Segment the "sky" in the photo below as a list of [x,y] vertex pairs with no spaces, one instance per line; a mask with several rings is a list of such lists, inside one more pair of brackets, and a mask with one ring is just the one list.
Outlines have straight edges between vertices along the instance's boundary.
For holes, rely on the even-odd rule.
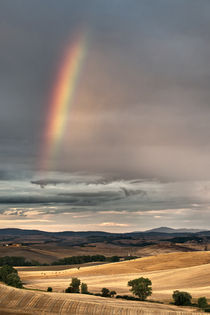
[[[210,70],[209,66],[210,54],[210,0],[59,0],[0,0],[0,210],[0,228],[11,227],[52,231],[75,230],[100,230],[114,232],[140,231],[161,226],[209,229],[208,222],[210,218],[210,91]],[[60,86],[73,91],[67,102],[55,101],[55,96]],[[67,69],[66,53],[71,66],[63,86],[60,73]],[[65,105],[65,113],[61,116],[61,111],[53,112],[53,104]],[[51,129],[60,118],[60,127]]]

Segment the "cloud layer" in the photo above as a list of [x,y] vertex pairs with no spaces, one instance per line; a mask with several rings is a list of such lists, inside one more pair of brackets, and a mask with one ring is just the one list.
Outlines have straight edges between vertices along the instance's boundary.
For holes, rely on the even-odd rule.
[[[66,173],[49,173],[50,178],[39,180],[35,179],[31,182],[27,180],[9,180],[0,182],[0,217],[2,224],[0,227],[10,226],[36,228],[53,231],[54,230],[86,230],[127,231],[142,230],[162,225],[166,225],[174,227],[193,227],[208,228],[207,223],[210,218],[209,212],[210,208],[210,181],[161,182],[156,180],[116,179],[106,179],[106,177],[87,174],[68,174],[68,181]],[[41,185],[45,182],[45,186]]]

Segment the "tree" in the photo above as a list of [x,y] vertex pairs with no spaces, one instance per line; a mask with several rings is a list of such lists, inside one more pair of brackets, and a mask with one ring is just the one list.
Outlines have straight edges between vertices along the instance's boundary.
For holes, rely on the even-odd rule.
[[208,303],[206,297],[202,297],[198,298],[198,306],[199,308],[203,308],[203,309],[207,307],[208,305]]
[[192,296],[187,292],[182,291],[184,292],[182,292],[177,290],[175,291],[174,291],[172,296],[174,300],[174,304],[177,305],[181,305],[186,306],[191,305]]
[[0,280],[1,280],[6,283],[8,275],[12,273],[16,273],[17,275],[17,270],[13,268],[14,267],[7,265],[5,265],[1,267],[0,270]]
[[110,293],[109,289],[105,288],[102,288],[101,293],[102,291],[102,296],[105,297],[110,297]]
[[80,289],[79,291],[80,282],[81,283],[80,279],[79,279],[75,277],[73,277],[71,282],[70,286],[72,289],[72,293],[79,293]]
[[48,287],[47,290],[47,292],[52,292],[53,291],[52,287]]
[[73,277],[69,287],[64,291],[67,293],[79,293],[80,291],[79,286],[80,288],[80,283],[81,283],[80,279],[79,279],[75,277]]
[[11,286],[18,288],[22,288],[23,286],[21,281],[17,273],[11,273],[9,274],[8,274],[7,278],[5,283],[6,283]]
[[135,295],[139,297],[139,299],[143,301],[147,299],[146,298],[152,294],[152,286],[151,288],[152,283],[150,279],[141,277],[141,278],[136,279],[128,281],[128,286],[132,286],[131,287],[130,291]]
[[12,267],[13,266],[7,265],[5,265],[0,268],[0,280],[9,285],[12,286],[19,288],[23,288],[22,283],[18,275],[17,270]]
[[81,286],[81,293],[84,294],[88,294],[88,288],[86,283],[82,283]]

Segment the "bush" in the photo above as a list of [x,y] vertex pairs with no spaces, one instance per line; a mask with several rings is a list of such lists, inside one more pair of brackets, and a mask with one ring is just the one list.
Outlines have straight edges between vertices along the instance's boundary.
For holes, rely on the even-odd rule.
[[116,291],[110,291],[109,295],[111,296],[109,297],[113,297],[117,294]]
[[102,297],[109,297],[110,296],[110,292],[109,289],[105,288],[101,288],[103,289],[101,290],[102,294],[101,293]]
[[131,280],[128,282],[128,286],[132,286],[131,287],[130,291],[135,295],[138,296],[141,301],[147,300],[145,299],[152,294],[152,286],[151,288],[152,283],[150,279],[142,277],[137,279]]
[[72,291],[72,287],[69,286],[66,290],[65,288],[65,293],[74,293]]
[[203,310],[206,312],[209,312],[210,314],[210,308],[207,308]]
[[187,292],[182,292],[177,290],[175,291],[174,291],[172,296],[174,300],[174,304],[177,305],[187,306],[191,305],[192,296]]
[[88,294],[88,288],[86,283],[82,283],[81,286],[81,293],[84,294]]
[[108,257],[107,260],[107,261],[112,262],[119,262],[120,260],[121,259],[117,256],[110,256],[112,257]]
[[52,292],[53,291],[52,287],[48,287],[47,290],[47,292]]
[[103,293],[99,294],[103,297],[114,297],[115,294],[116,296],[116,292],[114,291],[110,291],[110,290],[106,288],[102,288],[101,292]]
[[199,298],[198,299],[198,306],[199,308],[203,308],[203,309],[207,307],[208,305],[206,297],[201,297]]

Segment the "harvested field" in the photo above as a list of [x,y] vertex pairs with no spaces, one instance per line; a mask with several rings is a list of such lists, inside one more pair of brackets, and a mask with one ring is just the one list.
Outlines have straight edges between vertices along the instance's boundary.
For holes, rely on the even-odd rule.
[[195,309],[191,308],[185,308],[145,302],[139,302],[123,301],[114,299],[90,296],[87,295],[73,294],[45,293],[13,288],[4,285],[0,285],[0,310],[1,314],[26,314],[30,315],[35,314],[53,314],[96,315],[115,315],[119,314],[124,315],[157,314],[173,315],[202,314]]
[[99,292],[104,287],[114,290],[119,294],[129,294],[129,289],[127,286],[127,282],[132,279],[142,276],[152,279],[153,293],[152,298],[156,300],[165,301],[169,301],[174,290],[182,290],[190,292],[196,298],[201,296],[205,296],[210,299],[210,252],[192,252],[190,253],[180,253],[164,254],[135,260],[90,267],[81,267],[79,270],[75,268],[71,269],[56,271],[46,271],[42,272],[24,271],[19,273],[26,286],[25,287],[46,290],[48,286],[52,286],[54,291],[61,292],[68,286],[73,276],[79,277],[81,281],[87,283],[88,287],[91,292]]

